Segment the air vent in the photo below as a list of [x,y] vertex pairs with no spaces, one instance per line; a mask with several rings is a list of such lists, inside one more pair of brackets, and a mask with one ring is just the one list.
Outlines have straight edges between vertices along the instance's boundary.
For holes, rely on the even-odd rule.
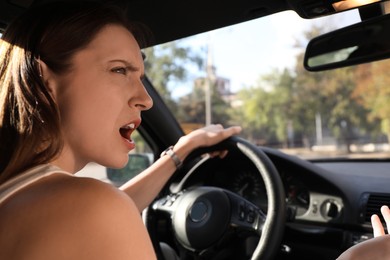
[[384,205],[389,205],[390,207],[390,194],[369,194],[368,197],[366,205],[364,211],[364,222],[370,222],[371,220],[371,216],[374,214],[378,214],[381,218],[380,207]]

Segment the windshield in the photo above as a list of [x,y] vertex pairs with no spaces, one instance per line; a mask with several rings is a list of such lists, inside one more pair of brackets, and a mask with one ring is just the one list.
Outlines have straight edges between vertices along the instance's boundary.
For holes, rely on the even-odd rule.
[[241,136],[258,145],[280,149],[287,153],[296,155],[307,159],[322,158],[381,158],[389,156],[388,136],[390,132],[390,107],[387,103],[390,92],[390,78],[386,72],[390,65],[389,61],[384,61],[323,72],[307,72],[303,67],[303,56],[308,40],[323,33],[361,21],[358,12],[354,10],[329,17],[309,20],[301,18],[293,12],[285,12],[158,46],[144,50],[147,57],[145,65],[147,74],[183,128],[187,132],[210,123],[220,123],[224,125],[240,125],[244,128]]

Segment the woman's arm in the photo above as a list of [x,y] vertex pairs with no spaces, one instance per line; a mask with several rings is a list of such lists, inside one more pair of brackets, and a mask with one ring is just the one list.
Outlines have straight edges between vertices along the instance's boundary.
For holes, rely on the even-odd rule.
[[[119,188],[133,199],[138,209],[141,211],[148,206],[171,176],[176,171],[176,164],[170,156],[163,156],[152,165],[141,173]],[[241,127],[236,126],[227,128],[224,128],[220,125],[210,125],[192,132],[180,138],[178,142],[174,145],[173,150],[180,160],[183,161],[195,148],[210,146],[216,144],[233,135],[237,134],[241,131]],[[212,154],[215,155],[224,156],[226,152],[222,151],[218,154]]]

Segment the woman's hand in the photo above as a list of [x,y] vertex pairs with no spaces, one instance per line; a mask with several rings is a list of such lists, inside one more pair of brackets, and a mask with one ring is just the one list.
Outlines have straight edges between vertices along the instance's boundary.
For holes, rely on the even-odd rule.
[[[376,237],[386,235],[384,228],[378,215],[374,214],[371,218],[371,222],[372,224],[374,237]],[[381,213],[386,223],[387,230],[389,230],[390,226],[390,209],[387,207],[389,206],[382,206],[380,210],[381,210]]]
[[[390,237],[385,232],[384,228],[378,215],[374,214],[371,218],[371,221],[373,229],[374,238],[367,240],[356,245],[352,247],[347,250],[336,259],[338,260],[364,260],[368,259],[372,260],[377,259],[390,259]],[[387,229],[389,231],[390,223],[390,209],[386,206],[382,206],[380,210],[383,217],[386,223]]]
[[[210,125],[196,130],[180,138],[178,142],[174,147],[174,151],[181,150],[182,158],[187,156],[190,152],[197,148],[210,146],[218,143],[228,138],[241,132],[241,126],[234,126],[226,128],[219,124],[214,125]],[[212,156],[218,156],[222,157],[226,155],[226,151],[219,151],[209,154]]]
[[234,126],[226,128],[219,124],[214,124],[216,125],[209,125],[205,127],[195,130],[184,137],[184,138],[191,139],[194,143],[198,144],[198,147],[206,146],[210,146],[216,144],[229,137],[235,134],[237,134],[241,132],[241,127],[237,126]]

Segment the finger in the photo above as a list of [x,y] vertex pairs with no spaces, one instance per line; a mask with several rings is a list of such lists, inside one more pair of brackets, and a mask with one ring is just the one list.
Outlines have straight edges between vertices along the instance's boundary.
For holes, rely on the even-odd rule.
[[216,135],[218,140],[217,141],[219,142],[232,136],[240,133],[242,129],[240,126],[234,126],[223,129],[223,128],[218,131],[220,132]]
[[385,235],[384,229],[381,222],[379,217],[377,217],[379,216],[375,214],[371,216],[371,222],[373,229],[373,233],[374,237],[377,237]]
[[220,152],[218,151],[213,151],[215,152],[210,152],[209,154],[211,158],[213,158],[219,156]]
[[228,155],[228,150],[224,150],[220,152],[219,156],[222,160],[225,156],[226,158],[227,153]]
[[213,132],[218,132],[227,133],[231,134],[238,133],[242,130],[241,126],[234,126],[226,127],[226,128],[221,124],[214,124],[204,127],[203,129],[212,131]]
[[214,151],[210,153],[210,156],[213,158],[218,157],[222,158],[221,155],[223,155],[224,151],[220,150],[221,151]]
[[233,126],[229,127],[225,129],[228,134],[231,135],[237,134],[241,132],[242,130],[243,129],[239,126]]
[[227,155],[228,151],[226,150],[220,150],[222,151],[218,151],[210,152],[209,154],[211,158],[218,157],[222,159]]
[[384,219],[386,223],[387,231],[388,232],[389,232],[390,224],[390,208],[389,210],[388,206],[382,206],[381,208],[381,212]]

